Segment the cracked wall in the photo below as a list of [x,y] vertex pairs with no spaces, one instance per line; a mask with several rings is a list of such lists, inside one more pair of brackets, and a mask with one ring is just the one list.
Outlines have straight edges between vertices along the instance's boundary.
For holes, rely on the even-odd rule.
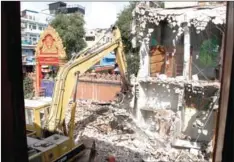
[[[142,126],[147,128],[152,126],[152,120],[155,119],[155,112],[156,114],[160,111],[163,111],[167,113],[171,111],[174,112],[179,119],[175,124],[175,128],[173,136],[175,136],[182,133],[194,140],[198,139],[198,141],[207,141],[211,140],[213,136],[214,122],[214,116],[216,112],[212,110],[213,100],[213,96],[215,96],[219,86],[205,84],[207,85],[192,85],[192,91],[187,88],[189,84],[172,82],[160,81],[155,82],[140,82],[138,86],[139,93],[138,96],[136,109],[137,109],[136,117],[138,121],[142,124]],[[202,91],[199,96],[199,88],[196,87],[201,87]],[[164,133],[167,132],[167,125],[166,123]]]
[[[138,42],[142,48],[149,48],[153,32],[158,29],[154,26],[159,26],[163,21],[167,21],[170,27],[170,31],[165,29],[164,33],[164,41],[158,41],[167,45],[169,41],[170,46],[168,52],[176,54],[176,64],[182,64],[177,67],[179,75],[181,74],[181,68],[183,69],[183,60],[184,48],[179,44],[177,44],[184,32],[184,26],[186,22],[189,28],[195,29],[193,34],[192,32],[192,39],[196,40],[196,37],[200,36],[202,38],[204,37],[204,33],[207,33],[210,29],[209,24],[211,23],[217,26],[222,26],[225,22],[226,10],[225,5],[220,5],[209,8],[205,8],[199,9],[195,8],[169,9],[153,8],[148,6],[143,3],[138,4],[132,14],[133,14],[134,20],[132,26],[133,44],[134,48]],[[213,79],[215,75],[215,71],[214,67],[202,67],[197,61],[197,57],[198,53],[197,50],[192,52],[196,55],[194,61],[198,66],[201,70],[198,70],[198,68],[193,68],[193,74],[198,74],[200,78],[207,79],[202,73]],[[147,74],[149,77],[149,64],[147,65],[148,61],[141,61],[138,77],[145,77]],[[144,60],[147,60],[149,56],[146,55],[144,50],[139,52],[140,57],[144,58]],[[162,35],[162,32],[157,34]],[[191,42],[197,42],[195,41],[191,40]],[[172,32],[174,34],[168,34]],[[195,32],[198,35],[194,35]],[[169,37],[174,37],[169,39],[170,38]],[[189,55],[189,53],[186,54]]]

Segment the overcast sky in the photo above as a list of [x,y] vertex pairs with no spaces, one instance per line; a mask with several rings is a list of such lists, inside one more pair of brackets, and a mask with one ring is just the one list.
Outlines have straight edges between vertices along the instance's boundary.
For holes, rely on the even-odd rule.
[[[81,6],[85,7],[85,17],[86,25],[85,27],[90,29],[97,28],[109,28],[111,24],[112,24],[116,21],[117,15],[129,2],[65,2],[69,5],[76,4],[82,5]],[[27,9],[36,11],[40,12],[47,9],[47,13],[48,11],[48,4],[52,2],[21,2],[21,10]]]

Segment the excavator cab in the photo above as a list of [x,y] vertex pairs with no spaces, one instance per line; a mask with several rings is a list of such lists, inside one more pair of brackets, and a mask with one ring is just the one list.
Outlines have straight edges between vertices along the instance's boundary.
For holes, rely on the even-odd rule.
[[42,99],[34,100],[25,99],[25,114],[26,122],[27,136],[32,137],[37,136],[35,137],[41,138],[43,137],[42,133],[42,129],[45,125],[46,119],[47,119],[50,112],[50,101],[43,101]]
[[71,146],[73,142],[72,139],[67,136],[62,135],[56,133],[50,136],[46,137],[44,135],[43,129],[45,126],[46,120],[48,119],[48,115],[50,112],[51,104],[50,106],[51,101],[44,101],[43,98],[40,98],[36,100],[31,100],[25,99],[25,112],[26,122],[27,138],[28,150],[29,162],[33,162],[38,161],[38,162],[61,161],[72,158],[79,154],[85,148],[84,145],[79,145],[75,147]]

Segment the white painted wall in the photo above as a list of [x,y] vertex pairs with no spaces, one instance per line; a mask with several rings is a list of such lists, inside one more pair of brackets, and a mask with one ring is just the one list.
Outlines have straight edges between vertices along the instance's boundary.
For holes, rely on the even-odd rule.
[[[184,108],[184,111],[182,111],[183,108],[181,107],[182,103],[182,98],[181,100],[182,93],[184,89],[176,85],[171,84],[146,82],[140,82],[138,86],[139,93],[135,107],[135,117],[137,121],[141,126],[146,127],[150,126],[148,122],[149,118],[144,112],[149,112],[146,114],[150,114],[154,111],[165,109],[174,111],[180,116],[180,120],[176,127],[176,131],[180,132],[181,130],[186,135],[191,137],[192,139],[196,139],[200,133],[199,140],[209,141],[213,137],[214,121],[214,112],[209,115],[209,111],[205,110],[198,110],[194,108],[193,109],[189,108]],[[201,123],[202,127],[206,122],[206,125],[203,130],[200,128],[192,125],[196,125],[197,121]]]
[[146,44],[146,40],[143,40],[141,44],[140,51],[139,50],[140,60],[140,65],[139,67],[138,78],[142,78],[150,76],[150,72],[149,67],[150,69],[149,62],[149,47],[147,43]]

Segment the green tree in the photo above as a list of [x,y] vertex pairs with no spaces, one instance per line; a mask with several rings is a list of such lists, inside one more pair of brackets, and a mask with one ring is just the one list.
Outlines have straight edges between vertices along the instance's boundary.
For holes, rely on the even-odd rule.
[[133,19],[132,14],[132,12],[135,6],[136,2],[129,2],[131,3],[127,6],[118,14],[116,23],[120,30],[121,31],[123,44],[125,45],[125,51],[127,54],[130,50],[131,52],[132,47],[131,42],[131,24]]
[[33,97],[34,93],[34,90],[33,81],[30,77],[26,76],[23,81],[24,94],[24,98],[29,98]]
[[201,63],[203,64],[201,65],[208,66],[213,66],[213,67],[217,66],[218,62],[217,64],[217,58],[219,53],[218,48],[218,40],[214,38],[212,39],[204,40],[201,46],[200,50],[200,54],[199,58]]
[[71,54],[74,52],[77,53],[87,46],[85,40],[84,42],[85,31],[84,26],[85,22],[83,17],[82,15],[78,13],[70,14],[63,14],[59,13],[61,14],[57,14],[53,20],[50,23],[51,26],[56,29],[56,30],[59,34],[63,42],[64,47],[66,47],[66,52],[69,59],[71,58]]
[[123,43],[125,47],[124,48],[125,53],[128,66],[128,73],[137,75],[137,74],[139,67],[139,59],[138,50],[132,48],[131,39],[131,24],[133,19],[132,14],[132,12],[135,7],[137,2],[130,2],[128,6],[127,6],[118,14],[116,24],[119,28],[121,32],[122,38]]

